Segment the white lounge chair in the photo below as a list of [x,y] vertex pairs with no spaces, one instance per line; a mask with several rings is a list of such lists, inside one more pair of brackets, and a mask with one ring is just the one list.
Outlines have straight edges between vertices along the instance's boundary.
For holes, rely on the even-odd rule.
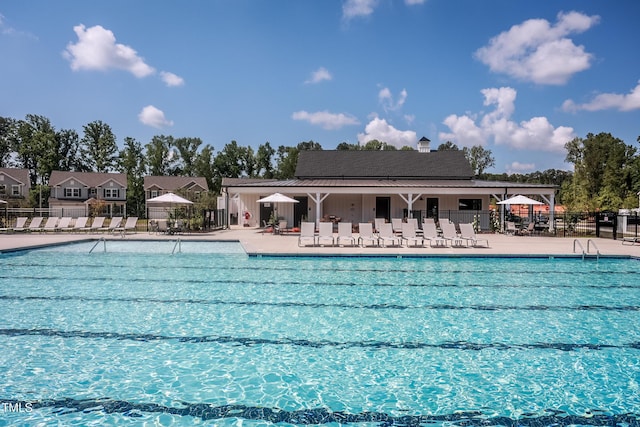
[[97,230],[100,231],[112,233],[114,232],[116,228],[120,227],[123,218],[121,217],[112,217],[108,227],[101,227],[101,228]]
[[424,238],[417,236],[414,226],[410,223],[402,223],[402,237],[401,235],[402,240],[406,242],[407,247],[411,246],[410,245],[410,241],[414,243],[414,247],[417,247],[419,241],[420,246],[424,246]]
[[389,223],[382,223],[378,231],[379,241],[384,247],[395,246],[401,246],[401,239],[393,233],[392,225]]
[[76,219],[76,220],[73,227],[72,226],[71,231],[81,231],[85,229],[87,227],[88,217],[80,217]]
[[356,241],[353,235],[352,230],[352,222],[339,222],[338,225],[338,235],[336,241],[338,246],[341,244],[341,240],[345,240],[351,244],[351,246],[355,246]]
[[89,231],[93,232],[97,232],[101,229],[102,229],[104,225],[105,217],[99,216],[93,219],[91,226],[87,227],[81,229],[81,231],[85,231],[89,232]]
[[402,219],[398,218],[392,218],[391,221],[392,228],[394,233],[400,235],[402,234],[402,223],[403,225]]
[[330,241],[330,245],[334,247],[335,241],[333,234],[333,222],[319,222],[319,230],[317,238],[317,245],[323,245],[323,241]]
[[26,223],[28,219],[27,217],[18,217],[16,220],[16,224],[14,227],[10,227],[8,231],[17,232],[27,231]]
[[379,232],[381,225],[386,223],[386,219],[384,218],[375,218],[374,220],[375,232]]
[[46,222],[44,226],[40,228],[40,231],[44,232],[51,231],[57,231],[57,226],[59,219],[58,217],[48,217]]
[[422,229],[419,228],[419,224],[418,223],[417,218],[408,218],[407,221],[407,223],[412,224],[417,235],[421,235],[422,233]]
[[70,217],[64,217],[60,218],[59,222],[56,228],[56,231],[70,231],[71,229],[71,224],[72,218]]
[[300,234],[298,238],[298,246],[305,246],[303,242],[311,240],[311,246],[316,246],[315,223],[311,222],[301,222],[301,229]]
[[[485,247],[489,247],[488,239],[482,238],[478,238],[474,229],[473,225],[470,223],[459,223],[460,231],[460,237],[466,240],[474,247],[482,246]],[[481,244],[481,242],[485,242],[485,244]]]
[[519,230],[517,228],[514,221],[507,221],[506,223],[505,234],[509,234],[514,235],[519,234]]
[[446,247],[448,240],[443,238],[438,235],[438,232],[434,221],[432,220],[423,222],[423,238],[429,241],[431,247]]
[[455,227],[455,224],[451,222],[447,219],[440,219],[440,227],[442,231],[442,237],[450,241],[452,246],[459,247],[463,247],[467,246],[464,239],[459,236]]
[[40,231],[43,219],[43,217],[33,217],[27,229],[29,231]]
[[113,232],[120,232],[123,238],[125,236],[128,231],[132,231],[135,233],[138,217],[128,217],[124,225],[120,227],[115,228]]
[[373,227],[371,223],[359,223],[359,230],[358,245],[365,247],[367,242],[371,243],[373,245],[379,246],[379,240],[377,236],[373,232]]

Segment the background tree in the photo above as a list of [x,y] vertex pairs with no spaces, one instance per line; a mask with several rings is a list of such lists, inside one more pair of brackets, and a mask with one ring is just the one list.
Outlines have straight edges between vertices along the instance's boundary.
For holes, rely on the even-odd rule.
[[87,159],[90,169],[96,172],[105,173],[115,170],[118,150],[115,137],[109,125],[103,122],[98,120],[83,126],[84,135],[82,139],[84,157]]
[[215,176],[213,188],[216,194],[219,194],[221,190],[222,177],[234,178],[238,178],[246,175],[245,159],[246,151],[243,147],[240,147],[236,141],[232,140],[231,142],[225,145],[215,158],[214,163]]
[[155,135],[149,143],[145,145],[145,149],[146,157],[145,162],[147,166],[148,174],[152,176],[166,176],[170,175],[174,169],[175,156],[171,150],[173,143],[173,137],[162,135]]
[[258,148],[256,155],[256,171],[258,175],[266,179],[272,179],[275,175],[274,167],[273,162],[273,157],[276,151],[271,146],[269,142],[265,142],[265,144],[261,144]]
[[279,146],[277,151],[276,166],[276,174],[275,178],[280,179],[289,179],[295,177],[295,171],[297,167],[298,156],[300,151],[307,150],[322,150],[322,146],[318,143],[311,140],[307,142],[301,142],[295,147],[291,147]]
[[127,174],[127,215],[145,217],[145,204],[144,177],[146,170],[145,159],[141,144],[133,138],[127,136],[124,140],[124,147],[119,153],[117,165],[117,171]]
[[198,149],[202,143],[201,138],[183,138],[175,138],[172,144],[175,148],[178,155],[176,159],[174,169],[171,173],[172,175],[187,176],[194,176],[195,170],[195,165],[198,154]]
[[32,188],[36,187],[39,181],[44,183],[48,181],[54,163],[52,158],[56,154],[50,152],[56,148],[56,133],[48,118],[42,116],[32,115],[27,115],[25,119],[18,122],[15,131],[12,136],[12,145],[16,153],[18,161],[18,166],[29,170],[30,179]]
[[58,157],[56,170],[67,171],[87,172],[91,170],[87,160],[82,155],[82,149],[78,133],[74,130],[70,129],[64,129],[56,132],[57,147]]
[[627,145],[622,141],[608,133],[601,133],[597,135],[589,133],[585,139],[576,138],[566,143],[565,147],[567,151],[566,161],[574,164],[574,172],[571,182],[566,184],[563,188],[566,204],[573,210],[584,210],[593,211],[597,209],[610,210],[616,210],[624,206],[625,200],[633,199],[634,184],[632,179],[637,162],[635,148]]
[[359,150],[361,149],[359,145],[360,144],[352,144],[345,142],[341,142],[341,143],[337,145],[336,150],[346,151],[351,150]]
[[[211,194],[214,194],[214,180],[215,176],[214,159],[214,148],[208,144],[199,152],[194,165],[194,170],[195,176],[205,177],[206,181]],[[215,205],[209,207],[214,209]]]
[[452,150],[458,151],[459,149],[457,145],[450,141],[446,141],[446,142],[439,145],[437,149],[437,151],[441,151]]
[[491,150],[486,149],[481,146],[473,146],[470,148],[464,147],[463,150],[465,156],[469,162],[473,171],[476,177],[480,176],[487,168],[495,166],[495,160],[492,154]]
[[13,151],[12,142],[13,137],[15,129],[15,120],[11,118],[0,117],[0,167],[10,167],[9,160],[11,155]]
[[362,148],[363,150],[367,150],[390,151],[395,151],[398,149],[394,146],[386,143],[387,142],[382,142],[376,139],[375,139],[368,141]]

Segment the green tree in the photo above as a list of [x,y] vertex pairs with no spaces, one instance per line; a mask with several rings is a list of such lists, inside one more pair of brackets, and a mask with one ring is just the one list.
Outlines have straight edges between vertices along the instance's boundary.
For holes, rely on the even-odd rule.
[[473,171],[476,177],[482,174],[487,168],[495,166],[495,160],[492,154],[491,150],[486,149],[481,146],[474,146],[470,148],[464,147],[463,150],[465,156],[469,162]]
[[446,141],[445,143],[439,145],[437,149],[437,151],[441,151],[452,150],[458,151],[459,149],[459,147],[457,145],[450,141]]
[[171,150],[173,143],[173,137],[162,135],[155,135],[149,143],[145,145],[146,157],[145,162],[150,176],[166,176],[171,175],[174,169],[175,156]]
[[265,144],[261,144],[258,148],[256,155],[256,173],[260,176],[266,179],[270,179],[274,178],[275,174],[273,163],[273,157],[276,152],[274,148],[272,148],[269,142],[265,142]]
[[176,138],[173,142],[173,147],[176,148],[178,156],[175,163],[175,169],[172,174],[184,176],[194,176],[195,170],[195,164],[198,154],[198,150],[203,141],[199,138]]
[[71,129],[63,129],[56,133],[57,148],[58,158],[56,162],[57,166],[55,169],[63,171],[68,171],[87,172],[91,170],[87,160],[82,155],[81,147],[79,137],[76,131]]
[[36,187],[38,181],[47,182],[51,172],[55,167],[55,161],[57,153],[56,133],[48,118],[36,115],[27,115],[25,119],[18,122],[15,131],[12,136],[12,145],[16,152],[19,166],[29,170],[31,186]]
[[357,144],[352,144],[345,142],[341,142],[341,143],[337,145],[336,150],[345,151],[353,150],[356,151],[361,149],[359,145]]
[[[195,176],[205,177],[211,194],[215,194],[214,189],[215,170],[214,163],[214,148],[208,144],[198,153],[194,166],[194,170]],[[210,207],[212,208],[216,206],[215,205]]]
[[627,145],[621,140],[608,133],[601,133],[596,135],[589,133],[585,139],[576,138],[566,143],[565,147],[567,151],[566,161],[574,164],[574,172],[572,180],[563,187],[563,193],[566,197],[565,203],[572,209],[581,210],[616,210],[624,206],[625,200],[630,200],[634,190],[633,181],[634,169],[637,165],[635,148]]
[[231,178],[238,178],[246,175],[245,154],[246,150],[242,147],[233,139],[230,143],[226,144],[222,150],[217,155],[214,160],[214,168],[215,172],[214,185],[213,189],[216,194],[220,194],[222,178],[224,177]]
[[388,151],[395,151],[398,149],[394,146],[386,143],[387,142],[382,142],[376,139],[374,139],[369,141],[361,148],[364,150]]
[[145,216],[145,204],[144,177],[146,169],[145,160],[141,144],[133,138],[127,136],[124,140],[124,147],[119,153],[117,165],[118,171],[127,175],[127,210],[128,215],[137,216],[141,217]]
[[81,141],[83,145],[83,153],[88,162],[90,168],[99,173],[105,173],[115,170],[118,150],[116,142],[116,138],[109,125],[98,120],[83,126],[84,135]]
[[0,167],[8,167],[10,157],[13,151],[12,143],[12,139],[14,139],[14,134],[16,126],[15,120],[11,118],[0,117]]

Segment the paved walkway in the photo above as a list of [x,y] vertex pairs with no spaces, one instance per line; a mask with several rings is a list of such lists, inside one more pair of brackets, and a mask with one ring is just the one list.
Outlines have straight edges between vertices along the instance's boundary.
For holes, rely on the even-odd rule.
[[[298,238],[297,234],[283,235],[262,234],[259,229],[249,228],[233,228],[209,233],[188,234],[176,236],[159,235],[142,232],[126,235],[125,240],[175,240],[179,238],[183,241],[239,241],[248,253],[254,255],[426,255],[478,256],[485,255],[493,256],[500,255],[528,256],[533,255],[558,256],[582,255],[582,248],[586,250],[588,245],[592,256],[598,249],[601,255],[609,256],[616,255],[640,257],[640,244],[633,245],[627,244],[623,245],[620,240],[597,238],[591,238],[589,244],[587,238],[578,239],[582,247],[576,244],[576,253],[574,253],[574,238],[527,236],[509,236],[497,234],[483,234],[479,236],[489,240],[489,248],[420,248],[392,247],[387,248],[369,247],[298,247]],[[0,252],[4,251],[77,241],[95,240],[100,238],[122,240],[122,236],[118,234],[85,234],[61,232],[57,233],[26,233],[0,234]]]

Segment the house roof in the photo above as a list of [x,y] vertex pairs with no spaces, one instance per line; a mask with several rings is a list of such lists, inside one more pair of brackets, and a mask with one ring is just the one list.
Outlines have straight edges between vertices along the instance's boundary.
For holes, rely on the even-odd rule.
[[0,168],[0,173],[8,176],[24,185],[29,188],[30,187],[30,183],[29,170],[21,168]]
[[404,179],[437,180],[441,179],[450,180],[469,180],[473,178],[473,172],[462,151],[452,150],[423,153],[408,150],[388,151],[356,150],[351,151],[335,150],[311,150],[300,151],[295,176],[300,179],[372,179],[383,180]]
[[49,181],[49,186],[52,187],[59,186],[71,179],[77,180],[84,185],[90,188],[95,188],[101,186],[110,181],[114,181],[121,186],[127,188],[127,175],[120,173],[106,173],[84,172],[58,171],[52,171]]
[[202,177],[166,176],[144,176],[144,189],[147,190],[155,187],[159,189],[173,191],[183,189],[189,189],[195,186],[201,187],[204,191],[208,191],[208,185],[206,179]]
[[233,178],[223,178],[222,187],[249,187],[253,188],[270,187],[286,187],[309,188],[325,187],[338,188],[342,187],[353,188],[375,187],[380,188],[465,188],[488,189],[510,189],[515,187],[519,188],[542,189],[540,188],[552,189],[556,187],[551,184],[519,183],[499,181],[440,179],[439,180],[417,179],[300,179],[280,180]]

